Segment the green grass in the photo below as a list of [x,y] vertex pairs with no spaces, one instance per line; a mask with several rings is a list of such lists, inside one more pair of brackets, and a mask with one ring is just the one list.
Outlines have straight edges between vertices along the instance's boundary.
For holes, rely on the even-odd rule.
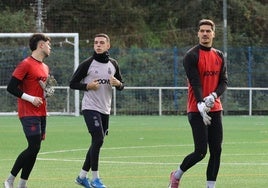
[[[104,183],[110,188],[158,188],[167,187],[170,172],[175,169],[185,156],[193,150],[193,145],[191,131],[186,116],[111,116],[109,136],[105,138],[105,142],[102,149],[99,170]],[[217,188],[258,188],[267,187],[268,183],[268,116],[227,116],[223,118],[224,128],[224,140],[221,166],[217,183]],[[42,143],[42,147],[28,183],[29,188],[71,188],[80,187],[74,184],[74,180],[80,170],[88,147],[90,143],[90,138],[82,117],[49,116],[47,124],[47,139]],[[26,141],[22,132],[21,125],[17,117],[10,117],[2,116],[0,120],[0,180],[3,181],[7,177],[16,157],[25,147]],[[181,188],[196,188],[205,187],[205,174],[208,154],[205,159],[189,170],[183,177],[181,184]]]

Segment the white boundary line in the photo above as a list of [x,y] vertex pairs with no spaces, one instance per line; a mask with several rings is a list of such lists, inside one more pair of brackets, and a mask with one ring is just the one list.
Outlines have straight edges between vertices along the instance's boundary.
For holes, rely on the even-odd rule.
[[[125,165],[123,164],[136,165],[176,165],[179,163],[174,163],[152,162],[141,162],[121,161],[101,160],[100,162],[104,164],[120,164]],[[192,144],[183,144],[181,145],[166,145],[144,146],[140,146],[122,147],[118,147],[102,148],[102,150],[111,150],[132,149],[157,148],[166,147],[191,147],[194,145]],[[147,156],[127,156],[105,157],[101,157],[101,159],[119,159],[148,158],[152,158],[158,157],[156,158],[171,157],[182,157],[186,155],[181,155],[177,154],[179,155],[169,155]],[[226,162],[221,162],[221,165],[228,166],[228,165],[233,166],[235,165],[240,166],[268,166],[268,162],[251,162],[230,162],[224,163]],[[41,161],[51,161],[72,162],[82,162],[85,160],[83,159],[64,159],[50,158],[46,158],[38,157],[37,159]],[[56,151],[44,152],[40,152],[38,156],[43,155],[41,156],[57,153],[63,153],[72,152],[83,151],[87,151],[87,147],[86,149],[79,148],[81,149],[60,150]],[[224,154],[223,152],[222,156],[267,156],[268,154],[268,153],[255,153],[249,154],[251,153],[242,154],[244,153]],[[267,144],[268,142],[254,142],[256,143],[250,142],[230,142],[228,143],[224,143],[225,145],[250,144]],[[197,164],[203,165],[207,165],[207,163],[205,162],[201,162]]]
[[[164,162],[166,163],[160,162],[140,162],[122,161],[112,161],[100,160],[100,163],[105,164],[112,164],[131,165],[178,165],[178,163],[174,163]],[[268,163],[262,162],[258,163],[254,162],[251,163],[247,162],[226,162],[221,162],[221,167],[222,165],[225,166],[268,166]],[[84,159],[69,159],[51,158],[42,158],[38,157],[37,160],[39,161],[43,161],[68,162],[78,162],[80,163],[84,161]],[[15,159],[0,159],[0,161],[12,161]],[[202,165],[207,165],[207,163],[205,162],[200,162],[197,164]]]
[[[138,149],[153,148],[170,147],[193,147],[193,144],[182,144],[180,145],[163,145],[145,146],[135,146],[117,147],[113,147],[105,148],[105,147],[100,150],[110,150],[133,149]],[[77,149],[61,150],[55,151],[39,152],[39,155],[51,154],[56,153],[72,152],[81,151],[87,151],[88,149],[79,148]],[[223,143],[223,145],[229,145],[246,144],[268,144],[268,142],[266,141],[262,142],[235,142]],[[254,155],[256,154],[251,154]],[[238,153],[237,155],[239,155]]]
[[[102,150],[111,150],[132,149],[157,148],[166,147],[191,147],[194,145],[192,144],[183,144],[181,145],[166,145],[144,146],[138,146],[124,147],[120,147],[102,148]],[[118,161],[102,160],[99,162],[106,164],[120,164],[141,165],[176,165],[179,163],[174,163],[152,162],[140,162],[122,161]],[[152,158],[158,157],[156,158],[171,157],[182,157],[186,155],[177,155],[173,154],[175,155],[168,155],[146,156],[121,156],[111,157],[100,157],[103,159],[121,159],[142,158]],[[260,163],[254,162],[235,162],[231,162],[227,163],[221,162],[221,165],[229,165],[250,166],[268,166],[268,162],[258,162]],[[37,155],[41,156],[58,153],[64,153],[82,151],[86,151],[89,149],[85,148],[86,149],[81,148],[79,149],[60,150],[54,151],[41,152]],[[82,162],[85,160],[83,159],[73,159],[51,158],[47,158],[37,157],[37,160],[42,161],[51,161],[72,162]],[[222,156],[267,156],[268,154],[268,153],[255,153],[249,154],[251,153],[243,154],[244,153],[224,154],[223,152]],[[268,142],[254,142],[256,143],[250,142],[232,142],[228,143],[223,143],[226,144],[230,145],[245,144],[267,144]],[[12,159],[0,159],[0,161],[7,161]],[[206,165],[207,165],[207,163],[203,163],[201,162],[197,164]]]
[[[139,162],[121,161],[102,161],[102,160],[99,162],[106,164],[119,164],[136,165],[176,165],[179,163],[175,163],[151,162]],[[226,165],[235,166],[233,165],[240,166],[268,166],[268,163],[264,163],[262,162],[258,163],[254,162],[252,163],[244,162],[246,163],[240,162],[233,162],[235,163],[228,162],[230,163],[221,162],[221,166],[222,165],[228,166]],[[65,159],[47,158],[37,158],[37,160],[44,161],[52,161],[69,162],[82,162],[85,160],[83,159]],[[207,163],[201,162],[197,164],[203,165],[207,165]]]

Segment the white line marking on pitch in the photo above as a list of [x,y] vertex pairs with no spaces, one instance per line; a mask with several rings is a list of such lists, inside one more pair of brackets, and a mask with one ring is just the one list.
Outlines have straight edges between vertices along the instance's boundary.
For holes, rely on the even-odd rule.
[[[146,146],[134,146],[118,147],[102,148],[102,150],[113,150],[130,149],[138,149],[153,148],[157,148],[166,147],[164,148],[171,147],[193,147],[193,144],[182,144],[180,145],[164,145]],[[85,151],[89,150],[87,148],[85,149],[79,148],[81,149],[77,149],[61,150],[55,151],[39,152],[39,155],[50,154],[57,153],[72,152],[81,151]],[[246,144],[268,144],[268,142],[230,142],[228,143],[224,143],[224,145],[229,145]]]
[[[102,163],[111,164],[124,164],[141,165],[173,165],[178,163],[170,163],[152,162],[132,162],[128,161],[124,162],[120,161],[101,161],[103,160],[99,161]],[[46,158],[37,158],[37,160],[44,161],[53,161],[70,162],[80,162],[84,160],[85,159],[64,159]],[[236,163],[221,163],[221,165],[227,165],[248,166],[268,166],[268,163],[238,163],[234,162]],[[197,164],[203,165],[207,165],[207,163],[201,163],[203,162]]]

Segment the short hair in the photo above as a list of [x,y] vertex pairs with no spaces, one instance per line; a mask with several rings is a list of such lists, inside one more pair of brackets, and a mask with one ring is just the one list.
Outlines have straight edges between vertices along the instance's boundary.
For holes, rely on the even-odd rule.
[[200,26],[205,25],[210,25],[213,31],[215,31],[215,24],[212,20],[208,19],[202,19],[199,21],[198,28],[199,30]]
[[37,33],[33,34],[30,38],[29,42],[29,46],[32,52],[33,51],[37,49],[37,45],[39,41],[45,41],[43,42],[50,41],[51,41],[50,37],[49,37],[44,34],[40,33]]
[[100,34],[96,34],[94,38],[99,37],[103,37],[107,39],[108,43],[110,43],[110,39],[108,35],[104,33],[98,33]]

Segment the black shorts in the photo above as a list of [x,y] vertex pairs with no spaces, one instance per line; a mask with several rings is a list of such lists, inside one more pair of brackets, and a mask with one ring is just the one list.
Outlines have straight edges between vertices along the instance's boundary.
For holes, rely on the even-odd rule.
[[92,133],[98,133],[103,135],[103,136],[108,134],[109,122],[109,115],[100,113],[100,112],[92,110],[83,110],[82,112],[89,132]]
[[45,133],[46,127],[46,117],[44,116],[30,116],[28,117],[24,117],[20,118],[21,123],[23,127],[24,132],[27,137],[30,136],[36,135],[40,135],[44,133]]

